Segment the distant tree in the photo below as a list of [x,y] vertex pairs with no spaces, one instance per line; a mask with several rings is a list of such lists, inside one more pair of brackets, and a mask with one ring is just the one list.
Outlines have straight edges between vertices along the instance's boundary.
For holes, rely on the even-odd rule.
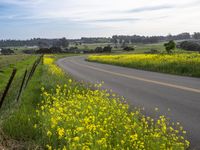
[[102,53],[103,52],[103,48],[101,47],[96,47],[94,51],[97,53]]
[[115,38],[113,38],[112,42],[114,43],[116,48],[117,48],[118,40]]
[[119,39],[119,43],[122,44],[123,43],[123,39]]
[[51,51],[49,52],[54,53],[62,53],[62,49],[59,47],[52,47],[48,49]]
[[196,32],[193,34],[193,38],[196,39],[200,39],[200,32]]
[[68,47],[69,45],[69,43],[67,39],[66,38],[62,38],[58,41],[60,42],[60,46],[64,48]]
[[38,46],[41,50],[41,48],[48,48],[49,46],[46,42],[40,41],[38,42]]
[[184,32],[186,33],[183,33],[176,35],[176,39],[179,40],[190,39],[191,37],[190,33]]
[[132,51],[136,50],[132,47],[127,46],[123,48],[123,50],[128,51]]
[[77,42],[75,42],[75,46],[78,46],[80,44]]
[[148,51],[144,53],[148,54],[158,54],[160,52],[156,49],[152,49],[154,48],[151,49]]
[[14,54],[14,51],[10,49],[3,48],[1,51],[1,54],[5,55],[9,55]]
[[172,49],[173,51],[176,47],[176,43],[172,40],[170,41],[169,42],[164,44],[165,48],[167,52],[168,53],[172,53]]
[[128,47],[125,45],[127,45],[126,41],[123,41],[122,46],[121,44],[121,48],[123,48]]
[[109,45],[103,48],[103,52],[110,53],[112,51],[112,47]]
[[192,41],[182,41],[184,42],[180,42],[178,46],[179,48],[189,51],[199,51],[200,53],[200,44],[198,42]]
[[70,47],[69,50],[78,50],[78,47]]

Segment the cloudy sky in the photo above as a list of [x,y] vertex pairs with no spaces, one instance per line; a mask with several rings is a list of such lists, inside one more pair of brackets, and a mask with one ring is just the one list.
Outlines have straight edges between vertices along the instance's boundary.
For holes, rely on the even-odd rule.
[[175,34],[183,32],[191,32],[200,31],[200,0],[180,0],[182,1],[174,0],[135,0],[0,0],[0,39],[27,39],[35,37],[55,38],[59,37],[76,38],[89,36],[96,37],[98,36],[107,37],[117,34],[131,35],[135,34],[146,35],[160,35]]

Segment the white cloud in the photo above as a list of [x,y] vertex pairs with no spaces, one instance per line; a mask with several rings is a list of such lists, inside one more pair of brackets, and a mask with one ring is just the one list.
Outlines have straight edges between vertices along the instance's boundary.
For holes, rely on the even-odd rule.
[[[200,17],[200,4],[199,0],[184,0],[180,1],[168,0],[155,0],[151,1],[147,0],[0,0],[0,4],[8,4],[16,6],[21,8],[22,12],[13,14],[5,15],[8,16],[13,16],[17,19],[32,20],[39,20],[46,19],[54,21],[70,22],[82,25],[84,24],[89,26],[95,28],[100,31],[111,31],[106,33],[107,35],[118,34],[142,34],[157,35],[162,34],[175,33],[187,31],[191,32],[196,31],[200,31],[200,19],[196,19]],[[93,30],[93,32],[99,34],[98,31]],[[103,32],[101,36],[105,35]],[[0,18],[5,18],[4,16]],[[11,17],[8,19],[12,19]]]

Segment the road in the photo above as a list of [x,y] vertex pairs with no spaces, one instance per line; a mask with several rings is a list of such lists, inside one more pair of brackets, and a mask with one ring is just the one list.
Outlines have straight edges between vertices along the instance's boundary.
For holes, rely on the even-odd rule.
[[179,76],[165,74],[146,71],[122,67],[103,64],[90,62],[85,61],[85,56],[72,56],[74,57],[69,57],[58,60],[56,63],[68,73],[78,80],[82,80],[86,82],[93,83],[104,81],[103,88],[112,89],[116,93],[126,98],[129,105],[144,108],[144,114],[156,117],[155,108],[159,108],[158,115],[162,114],[170,117],[172,121],[179,122],[183,125],[184,128],[187,132],[187,137],[191,142],[191,147],[196,149],[200,149],[200,79],[198,78],[183,77]]

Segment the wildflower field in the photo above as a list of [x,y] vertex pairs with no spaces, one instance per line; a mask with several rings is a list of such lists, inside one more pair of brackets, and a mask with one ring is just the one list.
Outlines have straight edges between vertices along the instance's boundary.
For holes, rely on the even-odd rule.
[[200,77],[200,54],[194,53],[192,54],[129,54],[109,55],[93,55],[89,56],[87,60],[89,61],[93,61],[97,62],[110,64],[128,67],[132,68],[141,69],[152,71],[167,73],[181,75],[187,76]]
[[44,58],[44,64],[39,66],[30,84],[22,98],[20,107],[14,114],[3,122],[3,131],[12,138],[18,140],[32,141],[42,149],[79,150],[85,150],[120,149],[132,149],[138,150],[143,149],[147,150],[168,149],[183,150],[189,148],[189,143],[185,138],[186,133],[180,125],[179,123],[170,123],[169,119],[162,116],[156,119],[145,116],[138,110],[130,111],[129,107],[126,103],[124,99],[117,96],[113,93],[100,89],[101,85],[99,84],[89,86],[85,86],[85,84],[74,81],[70,76],[66,74],[58,67],[54,63],[55,59],[53,55],[46,55]]

